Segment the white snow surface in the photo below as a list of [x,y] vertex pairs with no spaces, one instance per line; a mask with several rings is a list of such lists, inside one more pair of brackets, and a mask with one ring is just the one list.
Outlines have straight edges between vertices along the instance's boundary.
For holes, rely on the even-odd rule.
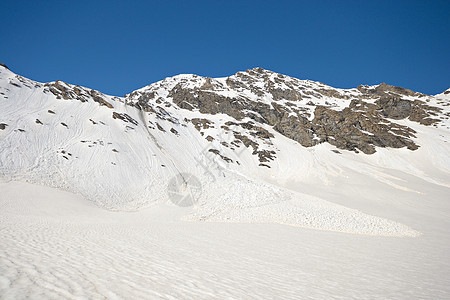
[[[251,89],[231,90],[226,85],[227,78],[209,79],[194,75],[178,75],[143,88],[133,93],[155,92],[163,102],[152,106],[158,114],[142,111],[128,104],[134,97],[119,98],[101,94],[113,109],[100,105],[89,96],[87,101],[57,99],[45,85],[19,76],[0,66],[0,124],[7,124],[0,134],[0,298],[161,298],[168,299],[249,298],[328,298],[339,295],[343,298],[448,298],[450,207],[450,131],[448,94],[426,96],[427,102],[442,109],[442,122],[432,127],[405,120],[395,122],[414,128],[419,150],[395,149],[378,149],[372,156],[334,149],[329,143],[306,148],[265,126],[275,137],[260,147],[277,152],[269,168],[261,167],[251,148],[229,149],[220,143],[233,140],[220,127],[234,118],[222,114],[208,115],[181,109],[172,104],[168,91],[178,84],[200,89],[208,80],[215,86],[214,92],[232,97],[241,96],[256,99]],[[170,200],[170,181],[180,174],[189,174],[201,183],[196,205],[187,209],[178,208]],[[268,71],[276,88],[285,89],[287,84],[308,89],[318,88],[333,89],[321,83],[301,80]],[[349,100],[312,96],[313,103],[329,105],[338,111],[348,106]],[[186,119],[206,118],[212,122],[211,128],[203,130],[204,136]],[[207,150],[214,148],[234,162],[228,163]],[[113,112],[130,116],[136,123],[113,118]],[[342,95],[357,95],[359,90],[334,89]],[[245,81],[245,71],[228,78]],[[264,82],[256,80],[253,89],[264,88]],[[271,103],[271,95],[264,95],[258,99]],[[298,103],[299,107],[308,108],[308,103]],[[211,142],[204,139],[208,135],[215,139]]]
[[[222,223],[186,222],[179,219],[191,210],[161,204],[134,212],[110,211],[99,208],[80,196],[56,189],[19,182],[0,183],[0,298],[6,299],[263,299],[449,299],[450,262],[448,258],[450,247],[449,203],[441,197],[426,200],[415,198],[401,199],[401,203],[390,206],[390,214],[409,221],[424,234],[416,238],[385,237],[314,230],[268,223]],[[367,210],[377,212],[369,201],[362,201]]]

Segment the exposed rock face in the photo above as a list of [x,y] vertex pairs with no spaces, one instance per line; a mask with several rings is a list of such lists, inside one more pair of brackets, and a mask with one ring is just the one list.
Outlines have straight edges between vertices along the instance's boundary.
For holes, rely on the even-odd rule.
[[209,149],[209,152],[213,153],[219,156],[220,158],[228,163],[232,163],[233,161],[233,160],[225,156],[221,155],[219,150],[215,149]]
[[201,90],[197,90],[193,93],[189,90],[182,88],[181,85],[177,85],[170,91],[169,95],[173,100],[175,104],[181,108],[189,110],[198,109],[202,113],[214,114],[221,113],[225,113],[233,117],[238,120],[242,119],[245,115],[242,111],[245,107],[235,99],[219,95],[215,93]]
[[45,89],[55,95],[57,99],[72,100],[77,100],[83,102],[93,101],[98,103],[103,106],[107,106],[109,108],[114,108],[105,95],[97,91],[78,86],[78,85],[74,86],[58,80],[58,81],[47,83],[44,86],[48,89]]
[[138,122],[127,114],[125,113],[121,113],[113,112],[112,118],[115,119],[119,119],[125,122],[128,122],[133,124],[136,125],[138,124]]
[[[313,121],[313,125],[314,131],[320,139],[320,142],[327,142],[341,149],[356,151],[358,149],[367,154],[375,153],[375,146],[397,148],[408,147],[408,149],[414,150],[419,147],[409,138],[413,136],[414,131],[410,128],[398,125],[390,122],[384,123],[382,118],[373,111],[361,112],[352,111],[350,107],[340,111],[335,111],[318,106],[315,111],[315,117]],[[392,133],[396,130],[396,134]]]
[[440,109],[426,105],[423,101],[417,100],[412,101],[404,100],[397,96],[383,96],[378,100],[376,101],[378,109],[384,117],[397,120],[408,118],[412,121],[418,122],[425,125],[430,125],[436,122],[439,122],[439,119],[433,119],[432,116],[435,116],[437,112],[441,111]]
[[383,96],[395,94],[399,95],[410,96],[417,96],[421,97],[426,95],[423,95],[423,94],[411,91],[411,90],[386,84],[387,83],[381,83],[380,85],[373,87],[365,86],[361,85],[356,88],[362,93],[363,97],[370,98],[377,98]]
[[93,100],[101,105],[107,106],[109,108],[115,108],[102,96],[104,95],[99,92],[91,89],[89,92],[89,93]]
[[[389,85],[383,83],[377,86],[360,86],[356,89],[345,90],[332,88],[321,83],[299,80],[258,68],[245,71],[221,80],[191,75],[167,83],[168,79],[149,87],[146,91],[130,95],[131,100],[145,108],[156,99],[161,99],[157,90],[162,88],[167,90],[167,98],[180,108],[205,114],[225,114],[238,121],[248,118],[261,125],[269,125],[274,130],[306,147],[310,147],[326,142],[342,149],[371,154],[376,152],[376,147],[408,148],[413,151],[419,147],[413,140],[415,131],[410,128],[396,124],[395,120],[407,119],[425,125],[430,125],[440,121],[435,117],[442,111],[438,108],[428,105],[422,100],[429,96],[406,89]],[[252,146],[257,149],[255,141],[241,134],[234,134],[246,147]],[[209,127],[210,120],[193,119],[192,121],[198,130]],[[229,130],[228,126],[222,126],[223,131]],[[265,137],[271,139],[264,131]]]
[[199,131],[200,131],[201,133],[202,129],[207,129],[213,127],[211,126],[212,122],[206,119],[195,118],[191,120],[192,124],[194,124],[195,128]]

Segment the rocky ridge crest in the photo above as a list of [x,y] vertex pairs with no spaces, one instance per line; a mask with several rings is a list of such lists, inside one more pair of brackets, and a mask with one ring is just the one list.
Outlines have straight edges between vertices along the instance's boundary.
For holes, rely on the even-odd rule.
[[[198,112],[205,115],[225,114],[235,120],[243,128],[250,126],[265,128],[264,139],[271,140],[269,128],[299,143],[305,147],[311,147],[321,143],[329,143],[340,149],[371,154],[376,153],[376,147],[407,148],[414,151],[420,147],[414,140],[416,132],[410,127],[397,123],[398,120],[408,120],[425,125],[435,125],[448,116],[443,114],[442,109],[428,103],[431,97],[417,92],[383,83],[376,86],[359,86],[353,89],[336,89],[321,83],[307,80],[300,80],[259,68],[255,68],[226,78],[206,78],[194,75],[180,75],[166,79],[136,91],[126,96],[127,101],[148,111],[162,106]],[[231,130],[226,126],[222,126],[222,130]],[[258,147],[254,146],[256,153]],[[261,136],[256,135],[261,141]]]
[[[217,140],[223,148],[235,151],[242,147],[251,149],[253,155],[257,156],[261,166],[270,167],[270,161],[276,159],[276,149],[271,145],[275,134],[280,134],[299,143],[305,147],[311,147],[323,143],[329,143],[338,149],[371,154],[375,153],[377,148],[406,148],[414,151],[421,146],[415,141],[416,131],[400,121],[407,120],[426,126],[438,126],[442,120],[450,118],[450,114],[441,108],[449,105],[448,99],[440,99],[399,87],[392,86],[384,83],[374,86],[361,85],[352,89],[336,89],[319,82],[298,79],[259,68],[255,68],[224,78],[212,78],[193,75],[180,75],[167,78],[121,97],[113,97],[105,95],[98,91],[58,81],[41,84],[17,75],[8,82],[15,87],[38,87],[62,100],[74,100],[84,102],[95,102],[112,110],[111,114],[112,118],[125,122],[129,130],[143,122],[143,126],[179,136],[179,132],[173,128],[166,130],[156,121],[135,120],[126,113],[115,112],[116,104],[134,107],[143,113],[152,114],[162,122],[186,126],[191,123],[208,142]],[[215,148],[211,148],[210,152],[216,154],[228,163],[240,163],[232,160]],[[209,128],[216,128],[223,133],[219,136],[212,136],[206,133]],[[222,122],[213,121],[211,115],[227,116]],[[2,124],[0,129],[5,129],[8,124]],[[439,95],[448,95],[448,90]],[[433,105],[438,102],[441,107]]]

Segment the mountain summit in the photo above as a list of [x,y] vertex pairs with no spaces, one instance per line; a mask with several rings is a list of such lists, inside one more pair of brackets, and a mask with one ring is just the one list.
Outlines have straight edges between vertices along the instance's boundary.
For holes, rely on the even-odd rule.
[[98,91],[60,81],[39,83],[15,74],[0,63],[0,178],[4,180],[22,180],[63,189],[80,194],[100,206],[114,210],[133,210],[147,207],[156,202],[176,202],[182,206],[186,194],[197,208],[186,218],[191,220],[277,222],[314,228],[387,235],[417,235],[415,231],[401,224],[328,202],[331,198],[342,204],[353,197],[384,197],[397,193],[400,198],[408,193],[423,194],[413,183],[420,179],[430,186],[449,187],[450,94],[448,90],[436,97],[385,84],[345,89],[334,88],[319,82],[297,79],[257,67],[225,78],[212,78],[186,74],[167,78],[120,97],[109,96]]

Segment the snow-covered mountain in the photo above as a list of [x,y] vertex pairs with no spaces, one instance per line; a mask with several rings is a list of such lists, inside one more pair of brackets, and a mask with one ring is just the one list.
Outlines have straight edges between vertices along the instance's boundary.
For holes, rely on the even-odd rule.
[[[109,96],[94,90],[62,82],[39,83],[15,74],[4,65],[0,65],[0,179],[25,181],[62,189],[79,194],[100,206],[113,210],[135,210],[163,202],[185,205],[196,203],[186,220],[256,222],[273,222],[322,229],[366,234],[414,236],[419,235],[410,219],[391,215],[389,207],[403,207],[410,199],[445,198],[450,189],[450,89],[438,95],[431,96],[384,84],[346,89],[337,89],[318,82],[297,79],[259,68],[237,73],[227,78],[207,78],[195,75],[177,75],[149,85],[122,97]],[[363,212],[368,202],[376,216]]]

